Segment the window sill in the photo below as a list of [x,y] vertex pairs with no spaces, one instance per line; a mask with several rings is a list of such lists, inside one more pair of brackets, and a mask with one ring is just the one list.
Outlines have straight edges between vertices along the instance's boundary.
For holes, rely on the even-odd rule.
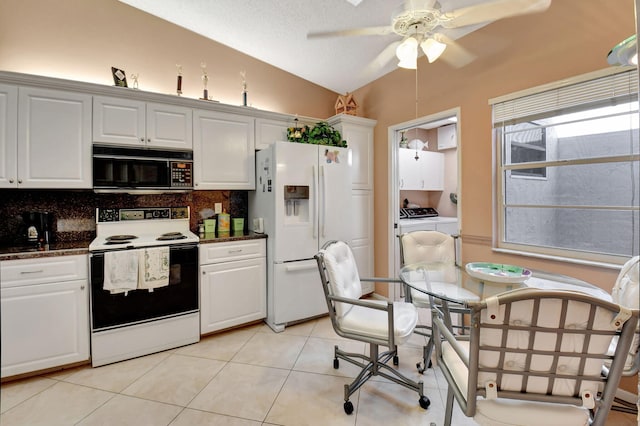
[[580,259],[570,258],[552,255],[548,255],[537,253],[527,252],[509,249],[499,248],[493,248],[492,251],[499,253],[509,254],[535,258],[562,262],[575,264],[608,269],[617,270],[619,271],[622,267],[622,264],[617,264],[593,261]]

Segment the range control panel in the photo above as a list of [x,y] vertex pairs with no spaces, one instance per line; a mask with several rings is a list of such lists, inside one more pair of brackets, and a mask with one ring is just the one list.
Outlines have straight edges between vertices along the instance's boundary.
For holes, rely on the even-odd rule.
[[400,208],[400,219],[405,219],[433,217],[438,217],[438,212],[434,208],[428,207],[421,207],[417,208]]
[[189,207],[164,207],[162,208],[146,208],[124,209],[117,209],[111,208],[97,209],[97,222],[101,223],[110,222],[144,220],[165,219],[189,219]]

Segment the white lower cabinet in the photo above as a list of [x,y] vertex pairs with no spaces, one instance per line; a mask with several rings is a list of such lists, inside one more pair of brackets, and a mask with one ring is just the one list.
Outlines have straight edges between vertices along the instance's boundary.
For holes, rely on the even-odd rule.
[[1,346],[1,376],[6,377],[88,360],[89,356],[89,329],[88,270],[87,257],[83,255],[4,261],[0,263]]
[[200,246],[200,297],[201,335],[266,318],[266,245],[264,239],[205,244]]

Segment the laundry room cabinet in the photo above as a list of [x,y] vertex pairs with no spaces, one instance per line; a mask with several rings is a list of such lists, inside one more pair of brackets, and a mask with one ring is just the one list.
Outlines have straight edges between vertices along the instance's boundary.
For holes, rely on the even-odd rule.
[[261,239],[201,244],[199,253],[200,263],[201,333],[202,335],[266,318],[266,239]]
[[[444,154],[430,151],[417,151],[410,149],[399,149],[399,190],[426,190],[440,191],[444,190]],[[416,160],[416,152],[418,157]]]

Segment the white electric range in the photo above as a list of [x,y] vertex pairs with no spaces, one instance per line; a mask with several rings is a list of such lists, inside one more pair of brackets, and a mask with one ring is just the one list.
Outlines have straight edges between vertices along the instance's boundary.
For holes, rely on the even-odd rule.
[[458,219],[454,217],[445,217],[439,216],[438,212],[433,208],[429,207],[421,207],[417,208],[400,208],[399,230],[400,234],[419,230],[435,230],[453,235],[459,234],[458,223]]

